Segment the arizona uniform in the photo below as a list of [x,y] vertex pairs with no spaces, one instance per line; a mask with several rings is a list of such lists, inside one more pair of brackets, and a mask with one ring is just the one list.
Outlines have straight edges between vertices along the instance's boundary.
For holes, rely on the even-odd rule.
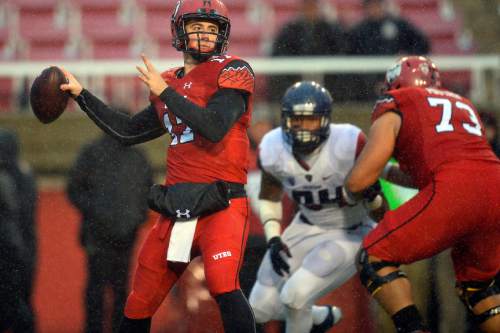
[[351,207],[339,208],[336,196],[336,188],[342,184],[364,144],[366,138],[359,128],[348,124],[330,124],[330,134],[324,143],[304,161],[298,161],[283,139],[282,127],[268,132],[261,142],[259,156],[262,169],[273,176],[282,183],[285,193],[298,205],[299,209],[291,224],[286,228],[281,236],[291,252],[292,257],[287,259],[291,269],[289,277],[281,277],[272,268],[268,252],[264,258],[258,273],[258,280],[251,293],[250,300],[256,316],[262,322],[274,319],[283,319],[283,305],[297,309],[312,305],[318,298],[343,284],[355,273],[355,256],[364,235],[372,229],[374,223],[368,217],[365,209],[361,204]]

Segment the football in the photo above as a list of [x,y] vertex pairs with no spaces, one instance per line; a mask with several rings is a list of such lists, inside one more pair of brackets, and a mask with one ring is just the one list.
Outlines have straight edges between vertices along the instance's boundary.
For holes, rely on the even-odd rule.
[[43,70],[40,75],[35,78],[31,87],[30,94],[30,102],[33,112],[40,121],[45,124],[50,123],[57,119],[64,111],[67,105],[70,94],[61,90],[60,89],[60,85],[68,82],[62,71],[57,66],[52,66]]

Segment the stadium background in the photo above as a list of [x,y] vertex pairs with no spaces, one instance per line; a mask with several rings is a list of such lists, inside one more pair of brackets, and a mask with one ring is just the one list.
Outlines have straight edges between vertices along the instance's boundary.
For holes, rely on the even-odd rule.
[[[29,109],[27,94],[33,78],[48,64],[63,64],[81,77],[86,85],[110,103],[138,110],[147,103],[147,93],[133,76],[139,52],[144,51],[158,61],[159,66],[179,62],[179,56],[170,45],[169,17],[175,0],[1,0],[0,5],[0,126],[13,129],[21,136],[22,157],[35,171],[40,190],[40,202],[38,213],[39,260],[35,288],[35,302],[39,332],[81,332],[83,317],[84,255],[78,244],[79,218],[64,196],[65,174],[81,145],[98,135],[99,131],[71,102],[65,114],[53,124],[43,125],[36,121]],[[432,56],[436,56],[438,66],[451,69],[445,71],[445,83],[472,97],[473,101],[498,113],[500,96],[500,0],[392,0],[392,9],[411,20],[431,38]],[[289,61],[273,62],[268,56],[271,40],[279,27],[296,14],[298,0],[226,0],[233,24],[230,52],[247,58],[256,69],[258,89],[256,114],[270,114],[275,118],[279,117],[278,107],[266,100],[266,75],[276,70],[299,72],[310,78],[321,79],[324,73],[350,65],[363,72],[368,68],[382,72],[395,58],[370,59],[364,58],[355,60],[342,58],[325,59],[315,66],[312,74],[306,67],[311,59],[303,59],[303,67]],[[221,332],[217,322],[218,315],[203,289],[197,288],[197,294],[179,295],[182,291],[168,298],[155,318],[153,332]],[[359,310],[367,307],[365,296],[354,281],[321,301],[340,303],[348,310],[347,321],[331,332],[390,332],[384,317],[374,308],[376,320]],[[371,104],[346,101],[334,105],[333,121],[354,123],[367,131]],[[360,0],[325,0],[325,11],[347,26],[354,24],[361,16]],[[429,262],[424,262],[412,268],[420,305],[425,308],[429,303]],[[158,181],[162,178],[165,156],[165,138],[143,145],[156,170]],[[443,282],[448,291],[446,301],[455,305],[451,278]],[[455,326],[463,322],[463,312],[449,310],[456,316]],[[180,306],[176,302],[176,297],[191,300]],[[196,281],[201,276],[195,269],[190,276]],[[206,318],[213,318],[210,328],[204,323]],[[460,332],[448,326],[442,332]],[[148,225],[143,228],[142,235],[150,225],[153,217]]]

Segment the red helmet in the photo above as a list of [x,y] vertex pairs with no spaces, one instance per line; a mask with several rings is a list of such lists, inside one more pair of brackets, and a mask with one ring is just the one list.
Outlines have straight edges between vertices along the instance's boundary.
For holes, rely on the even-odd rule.
[[397,89],[407,87],[440,87],[441,84],[439,71],[434,63],[429,58],[422,56],[407,56],[398,60],[394,66],[387,71],[385,81],[386,89],[389,90]]
[[[228,10],[222,1],[218,0],[179,0],[176,6],[173,14],[171,18],[172,45],[178,50],[203,57],[222,54],[227,50],[230,31],[230,21],[228,15]],[[189,34],[186,34],[185,25],[188,20],[206,20],[215,22],[219,26],[219,30],[214,50],[208,53],[197,49],[189,49]]]

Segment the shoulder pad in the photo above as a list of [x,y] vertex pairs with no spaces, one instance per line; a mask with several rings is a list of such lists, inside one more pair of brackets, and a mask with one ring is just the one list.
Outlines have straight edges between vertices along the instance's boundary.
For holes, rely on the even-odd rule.
[[399,111],[399,107],[396,99],[393,95],[392,93],[390,94],[386,94],[379,97],[375,103],[374,108],[373,108],[371,117],[372,123],[377,119],[383,114],[388,111],[390,111],[400,113]]
[[219,75],[218,82],[220,88],[236,89],[241,90],[251,94],[254,92],[255,78],[254,73],[250,65],[246,62],[240,59],[236,59],[229,62],[221,71]]
[[355,153],[357,146],[357,142],[359,134],[361,131],[361,129],[354,125],[345,123],[347,124],[331,124],[331,134],[332,147],[337,156],[350,156]]
[[260,165],[264,170],[269,171],[274,168],[274,166],[280,159],[281,153],[284,148],[284,144],[282,136],[282,131],[280,127],[279,127],[272,130],[265,135],[264,136],[259,146],[259,157]]

